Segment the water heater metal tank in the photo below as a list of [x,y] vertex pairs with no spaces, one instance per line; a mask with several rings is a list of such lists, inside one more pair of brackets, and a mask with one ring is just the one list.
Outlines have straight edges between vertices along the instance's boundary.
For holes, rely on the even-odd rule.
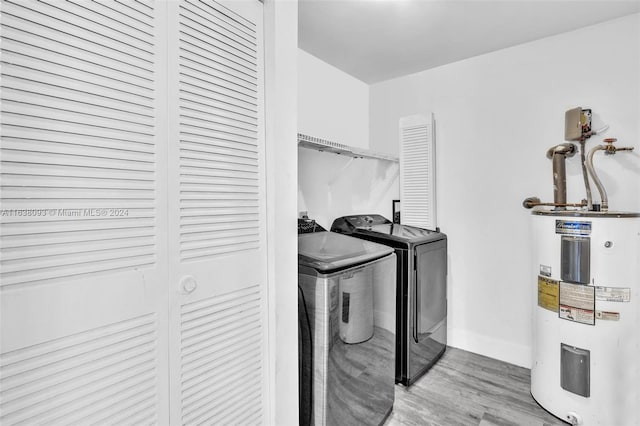
[[556,416],[572,424],[589,426],[594,425],[613,426],[640,425],[640,213],[630,213],[571,211],[533,211],[533,220],[535,283],[535,303],[533,315],[533,351],[531,377],[531,394],[541,406]]

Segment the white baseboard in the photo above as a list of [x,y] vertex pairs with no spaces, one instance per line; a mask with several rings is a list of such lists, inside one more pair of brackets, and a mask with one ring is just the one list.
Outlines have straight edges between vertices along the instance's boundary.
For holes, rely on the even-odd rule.
[[454,347],[516,365],[531,369],[531,347],[493,338],[488,336],[475,333],[467,330],[455,329],[448,329],[448,345]]

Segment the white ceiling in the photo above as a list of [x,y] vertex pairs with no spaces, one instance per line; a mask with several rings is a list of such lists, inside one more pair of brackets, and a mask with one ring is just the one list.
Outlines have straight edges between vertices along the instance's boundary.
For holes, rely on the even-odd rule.
[[[322,60],[369,84],[420,71],[508,47],[612,19],[640,11],[640,0],[613,1],[597,0],[466,0],[299,0],[299,47]],[[586,58],[598,52],[589,52],[589,39],[581,46],[576,46],[577,54]]]

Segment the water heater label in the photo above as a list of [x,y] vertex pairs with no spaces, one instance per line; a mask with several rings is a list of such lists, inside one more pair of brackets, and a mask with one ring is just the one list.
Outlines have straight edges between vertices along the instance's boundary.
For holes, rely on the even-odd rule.
[[568,306],[560,304],[559,309],[559,317],[563,319],[584,324],[595,325],[595,316],[593,310],[587,310]]
[[570,235],[574,235],[587,236],[591,234],[591,222],[570,221],[562,220],[556,220],[556,234]]
[[631,288],[622,288],[610,287],[596,286],[596,299],[598,300],[612,302],[630,302]]
[[559,306],[559,281],[543,276],[538,276],[538,306],[553,312],[558,312]]
[[598,320],[619,321],[620,319],[620,313],[618,312],[597,311],[596,311],[596,317]]
[[539,274],[546,277],[551,277],[552,275],[552,270],[551,266],[539,264],[540,268]]
[[568,282],[560,282],[559,299],[559,317],[567,320],[591,325],[595,325],[595,287],[587,285],[567,283]]

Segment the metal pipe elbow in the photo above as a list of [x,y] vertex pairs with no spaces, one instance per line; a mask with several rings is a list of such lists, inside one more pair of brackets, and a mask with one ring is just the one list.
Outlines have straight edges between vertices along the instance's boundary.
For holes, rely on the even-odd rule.
[[552,159],[554,155],[558,154],[562,155],[566,157],[572,157],[578,150],[576,146],[572,143],[563,143],[549,148],[546,154],[547,158]]

